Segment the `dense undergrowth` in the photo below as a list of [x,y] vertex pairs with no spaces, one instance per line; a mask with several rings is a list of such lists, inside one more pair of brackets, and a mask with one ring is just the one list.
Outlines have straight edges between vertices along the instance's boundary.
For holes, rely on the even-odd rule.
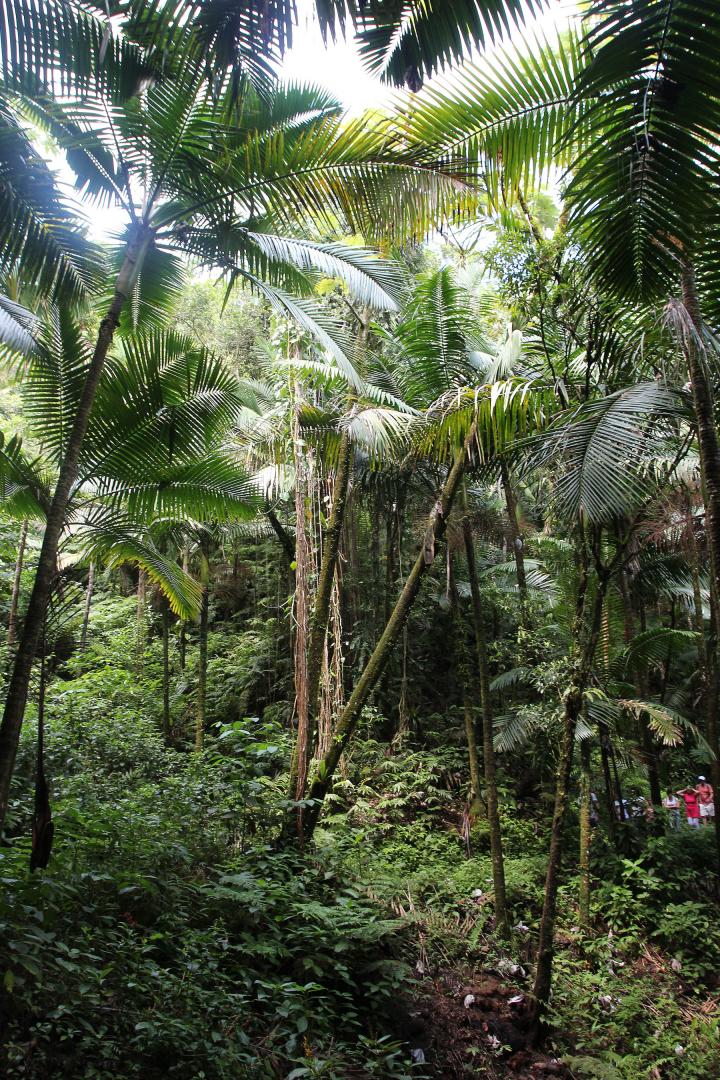
[[[68,660],[48,689],[46,763],[55,795],[56,848],[48,871],[29,875],[27,829],[36,722],[32,715],[24,729],[9,832],[14,842],[0,851],[4,1045],[2,1071],[12,1077],[118,1078],[357,1077],[451,1076],[448,1053],[459,1048],[423,1043],[416,1016],[428,1014],[439,994],[454,996],[489,972],[504,972],[517,993],[524,993],[542,898],[548,823],[516,805],[507,787],[503,818],[509,903],[515,929],[510,946],[495,938],[487,831],[482,820],[463,830],[464,755],[451,723],[435,717],[433,738],[394,748],[368,737],[346,761],[313,852],[278,851],[273,842],[285,804],[288,729],[273,716],[217,721],[216,734],[201,755],[164,745],[157,726],[157,642],[147,648],[140,677],[130,664],[129,600],[101,600],[93,614],[93,650]],[[623,858],[611,853],[599,834],[593,842],[593,928],[585,934],[577,926],[577,882],[570,876],[563,887],[550,1047],[578,1078],[704,1078],[713,1075],[720,1053],[717,905],[711,895],[712,837],[702,835],[632,836],[635,852]],[[468,1075],[502,1076],[512,1048],[482,1032],[475,1046],[461,1049]],[[260,671],[229,660],[227,635],[218,633],[211,644],[232,700],[244,701]],[[257,626],[234,638],[233,653],[259,655]],[[424,1050],[425,1064],[410,1064],[414,1042]],[[379,718],[368,713],[368,735]]]

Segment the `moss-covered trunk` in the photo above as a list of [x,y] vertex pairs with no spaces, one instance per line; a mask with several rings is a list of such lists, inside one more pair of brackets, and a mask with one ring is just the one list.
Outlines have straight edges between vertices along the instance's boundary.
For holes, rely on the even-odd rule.
[[579,900],[579,919],[581,927],[588,928],[590,921],[590,852],[591,830],[591,800],[590,743],[588,739],[584,739],[581,744],[581,776],[580,799],[579,860],[580,879]]
[[204,744],[206,717],[207,674],[208,645],[209,603],[209,588],[210,574],[209,551],[207,540],[202,541],[199,553],[200,565],[201,600],[199,620],[198,647],[198,670],[195,723],[195,750],[200,753]]

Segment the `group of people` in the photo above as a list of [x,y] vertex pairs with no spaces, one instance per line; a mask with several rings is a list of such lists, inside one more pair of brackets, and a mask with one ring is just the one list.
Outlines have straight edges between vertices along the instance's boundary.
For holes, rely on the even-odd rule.
[[663,807],[667,813],[671,829],[678,830],[681,824],[681,798],[684,804],[687,825],[692,828],[699,828],[701,823],[705,826],[709,826],[714,819],[715,815],[713,787],[709,784],[705,776],[700,775],[697,779],[696,786],[687,786],[675,792],[669,787],[663,800]]

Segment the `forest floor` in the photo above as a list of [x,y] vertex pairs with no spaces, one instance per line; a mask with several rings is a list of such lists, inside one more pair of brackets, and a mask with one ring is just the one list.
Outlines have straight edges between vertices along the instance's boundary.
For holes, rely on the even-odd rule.
[[[578,928],[577,826],[571,817],[558,911],[553,997],[544,1052],[526,1050],[525,1011],[544,887],[549,814],[515,803],[511,787],[502,788],[506,886],[514,940],[503,944],[494,932],[491,866],[486,822],[465,829],[464,749],[452,742],[453,729],[438,732],[437,744],[391,748],[367,735],[352,752],[328,802],[312,853],[278,849],[274,841],[287,804],[287,727],[277,720],[249,718],[223,725],[202,755],[165,745],[153,718],[154,694],[128,670],[105,663],[49,687],[46,765],[53,793],[56,841],[48,870],[28,873],[36,731],[33,714],[24,727],[13,798],[10,843],[0,849],[0,1075],[11,1080],[244,1080],[536,1080],[554,1076],[585,1080],[710,1080],[720,1074],[720,910],[713,894],[714,839],[710,833],[655,836],[630,828],[620,855],[598,829],[592,843],[592,929]],[[114,604],[106,615],[122,652],[126,608]],[[411,1065],[413,1049],[426,1059]]]
[[419,978],[418,995],[409,1011],[403,1034],[406,1043],[422,1048],[426,1062],[436,1078],[463,1080],[468,1077],[468,1067],[489,1078],[511,1076],[519,1080],[538,1080],[544,1076],[568,1077],[572,1075],[555,1054],[528,1048],[527,997],[522,988],[505,982],[495,974],[484,972],[466,973],[450,970]]

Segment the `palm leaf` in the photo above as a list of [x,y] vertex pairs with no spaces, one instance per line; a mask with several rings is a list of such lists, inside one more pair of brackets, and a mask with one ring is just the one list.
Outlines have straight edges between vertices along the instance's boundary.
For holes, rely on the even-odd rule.
[[0,345],[13,353],[28,354],[34,351],[37,345],[36,338],[39,328],[39,320],[28,310],[19,304],[0,293]]

